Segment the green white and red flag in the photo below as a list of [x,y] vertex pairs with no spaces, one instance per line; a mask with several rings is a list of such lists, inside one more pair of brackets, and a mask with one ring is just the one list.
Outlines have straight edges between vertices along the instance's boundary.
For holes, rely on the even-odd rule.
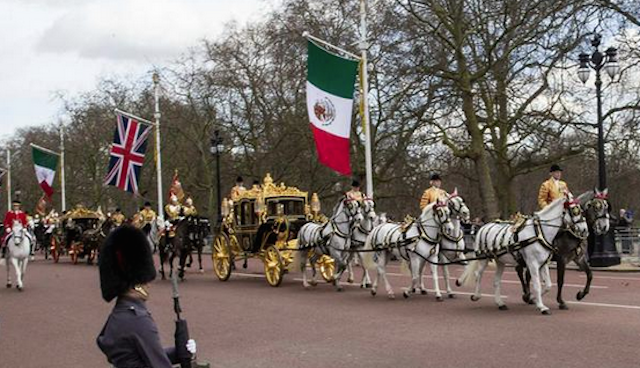
[[38,182],[49,199],[53,194],[53,184],[57,167],[58,165],[59,154],[56,153],[38,146],[32,145],[32,153],[36,176]]
[[351,175],[350,156],[350,137],[354,89],[358,66],[358,61],[344,58],[329,52],[309,40],[308,45],[308,76],[306,85],[307,91],[307,105],[310,124],[314,137],[319,161],[330,168],[343,175]]

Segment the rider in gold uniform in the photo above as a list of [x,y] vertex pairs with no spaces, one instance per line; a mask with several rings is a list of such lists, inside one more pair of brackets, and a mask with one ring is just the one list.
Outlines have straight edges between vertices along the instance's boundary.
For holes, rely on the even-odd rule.
[[166,218],[167,222],[166,227],[169,231],[168,235],[171,239],[176,235],[173,228],[175,223],[179,218],[182,210],[182,206],[180,204],[176,195],[172,194],[170,198],[170,201],[165,207]]
[[197,216],[197,210],[195,206],[193,204],[193,199],[189,196],[188,196],[182,208],[183,214],[185,216],[190,217]]
[[420,208],[422,211],[425,207],[441,198],[447,197],[449,195],[445,190],[441,189],[442,182],[441,178],[439,174],[433,174],[430,179],[430,187],[424,192],[420,202]]
[[120,208],[116,208],[114,213],[111,215],[111,219],[113,223],[116,227],[120,226],[125,222],[126,218],[124,214],[123,215]]
[[352,189],[346,193],[346,197],[349,199],[353,200],[357,200],[358,202],[362,203],[364,199],[364,196],[361,190],[359,181],[355,180],[353,180],[351,185]]
[[539,190],[538,199],[538,204],[541,210],[556,199],[561,198],[568,189],[567,183],[561,180],[562,174],[562,169],[559,165],[555,164],[550,167],[550,178],[544,182],[542,184]]

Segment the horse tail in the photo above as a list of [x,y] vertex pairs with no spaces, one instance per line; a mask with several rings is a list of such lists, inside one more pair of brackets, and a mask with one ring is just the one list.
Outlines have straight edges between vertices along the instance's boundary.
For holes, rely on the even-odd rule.
[[470,262],[465,268],[464,272],[456,282],[456,285],[461,286],[469,287],[474,285],[477,281],[477,271],[480,266],[480,260],[475,260]]
[[369,270],[373,270],[376,266],[374,259],[374,255],[372,242],[374,241],[378,232],[376,227],[371,232],[366,238],[364,247],[363,248],[364,252],[362,254],[362,265],[365,269]]

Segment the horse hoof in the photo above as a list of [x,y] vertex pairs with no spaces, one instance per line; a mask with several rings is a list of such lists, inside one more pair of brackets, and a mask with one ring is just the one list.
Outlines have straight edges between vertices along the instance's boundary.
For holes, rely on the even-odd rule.
[[393,300],[395,299],[395,295],[393,294],[388,294],[388,299]]
[[23,291],[23,287],[19,286],[17,286],[17,290],[21,292]]
[[6,286],[6,288],[11,288],[12,286],[12,284],[11,283],[7,283]]
[[507,310],[509,309],[507,305],[499,305],[499,310]]
[[403,294],[404,298],[406,299],[410,298],[408,297],[410,296],[408,291],[404,291]]
[[532,299],[534,298],[530,298],[527,303],[531,305],[535,304],[534,300]]
[[562,310],[567,310],[569,309],[567,305],[564,303],[560,303],[559,305],[559,309]]
[[309,285],[314,286],[312,287],[316,287],[318,285],[317,281],[311,281]]
[[372,284],[368,283],[366,283],[365,286],[365,288],[371,288],[372,286]]
[[420,291],[421,293],[421,295],[427,295],[428,294],[427,290],[424,290],[424,289]]
[[439,302],[445,301],[443,300],[445,299],[441,296],[436,296],[436,300]]
[[456,295],[455,297],[455,294],[448,294],[448,298],[451,299],[455,299]]
[[460,281],[458,280],[457,279],[455,283],[457,287],[461,287],[462,285]]
[[344,290],[342,286],[340,286],[336,288],[337,293],[338,292],[342,292]]
[[529,304],[530,300],[530,299],[529,295],[525,294],[523,294],[522,297],[523,302]]
[[377,292],[377,291],[372,289],[371,291],[371,295],[374,296],[376,296]]
[[576,299],[580,301],[581,300],[587,295],[581,291],[579,291],[576,296]]
[[475,295],[471,295],[470,299],[472,300],[470,301],[475,301],[473,302],[480,300],[480,297]]
[[347,281],[349,283],[353,283],[354,281],[354,279],[352,278],[348,278]]
[[542,310],[541,313],[543,315],[551,315],[551,311],[547,309],[548,310]]

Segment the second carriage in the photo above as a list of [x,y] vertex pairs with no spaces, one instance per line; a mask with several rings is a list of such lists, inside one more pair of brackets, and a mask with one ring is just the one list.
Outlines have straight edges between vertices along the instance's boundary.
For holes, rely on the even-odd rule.
[[105,219],[103,214],[99,211],[93,211],[79,205],[59,218],[49,238],[51,256],[56,264],[62,254],[69,254],[72,263],[77,264],[80,258],[86,258],[87,264],[92,264],[97,257],[99,241],[92,241],[92,237],[99,237],[101,231],[101,227]]
[[[233,202],[223,203],[222,213],[223,220],[212,245],[212,256],[215,275],[222,281],[228,281],[237,261],[242,261],[243,267],[247,267],[248,259],[254,258],[262,261],[266,280],[268,284],[275,287],[279,286],[293,263],[297,244],[297,232],[304,224],[318,216],[319,208],[314,204],[314,212],[308,202],[308,193],[293,187],[288,187],[282,183],[276,186],[268,173],[264,178],[262,186],[256,185],[251,189],[241,192]],[[318,260],[316,265],[324,279],[328,282],[332,280],[335,269],[334,260],[327,256],[323,256]]]

